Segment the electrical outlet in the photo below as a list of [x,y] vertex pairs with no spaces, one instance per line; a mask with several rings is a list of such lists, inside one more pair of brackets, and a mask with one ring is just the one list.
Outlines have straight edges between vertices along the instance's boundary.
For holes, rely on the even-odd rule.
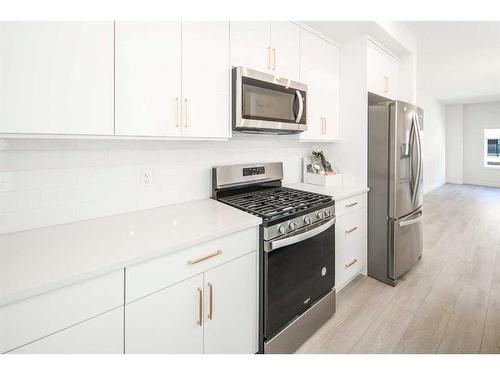
[[153,170],[151,169],[144,169],[142,175],[142,184],[145,186],[151,186],[153,183]]

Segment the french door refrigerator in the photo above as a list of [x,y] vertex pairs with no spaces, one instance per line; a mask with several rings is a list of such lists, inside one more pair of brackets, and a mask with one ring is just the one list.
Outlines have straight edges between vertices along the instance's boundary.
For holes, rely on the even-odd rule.
[[368,197],[368,275],[390,285],[396,285],[398,278],[407,272],[422,256],[423,241],[422,208],[423,196],[422,141],[421,133],[423,129],[423,110],[414,105],[400,101],[394,101],[369,93],[368,98],[368,183],[370,190]]

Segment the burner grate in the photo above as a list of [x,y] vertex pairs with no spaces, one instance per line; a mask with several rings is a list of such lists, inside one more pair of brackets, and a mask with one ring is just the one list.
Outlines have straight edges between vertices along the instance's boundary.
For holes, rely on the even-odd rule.
[[218,200],[235,207],[265,218],[272,218],[278,216],[283,216],[321,204],[329,202],[333,199],[328,196],[289,188],[279,187],[225,197]]

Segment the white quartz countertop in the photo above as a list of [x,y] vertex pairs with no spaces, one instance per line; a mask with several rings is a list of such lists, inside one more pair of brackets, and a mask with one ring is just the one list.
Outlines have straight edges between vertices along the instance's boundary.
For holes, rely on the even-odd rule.
[[170,253],[261,224],[260,218],[211,199],[196,201],[61,225],[15,233],[0,236],[0,306],[107,273],[127,266]]
[[350,185],[344,184],[328,186],[321,186],[312,184],[302,183],[288,184],[287,187],[302,190],[308,191],[316,193],[321,194],[332,196],[335,201],[344,199],[363,193],[368,192],[369,188],[365,186]]

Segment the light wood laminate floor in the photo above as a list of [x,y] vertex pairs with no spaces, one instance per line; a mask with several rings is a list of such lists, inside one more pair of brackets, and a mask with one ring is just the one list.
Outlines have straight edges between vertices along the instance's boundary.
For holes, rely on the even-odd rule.
[[500,188],[447,184],[426,195],[424,199],[424,247],[422,259],[401,280],[396,287],[390,287],[369,277],[360,276],[338,293],[336,314],[299,349],[296,353],[500,353]]

